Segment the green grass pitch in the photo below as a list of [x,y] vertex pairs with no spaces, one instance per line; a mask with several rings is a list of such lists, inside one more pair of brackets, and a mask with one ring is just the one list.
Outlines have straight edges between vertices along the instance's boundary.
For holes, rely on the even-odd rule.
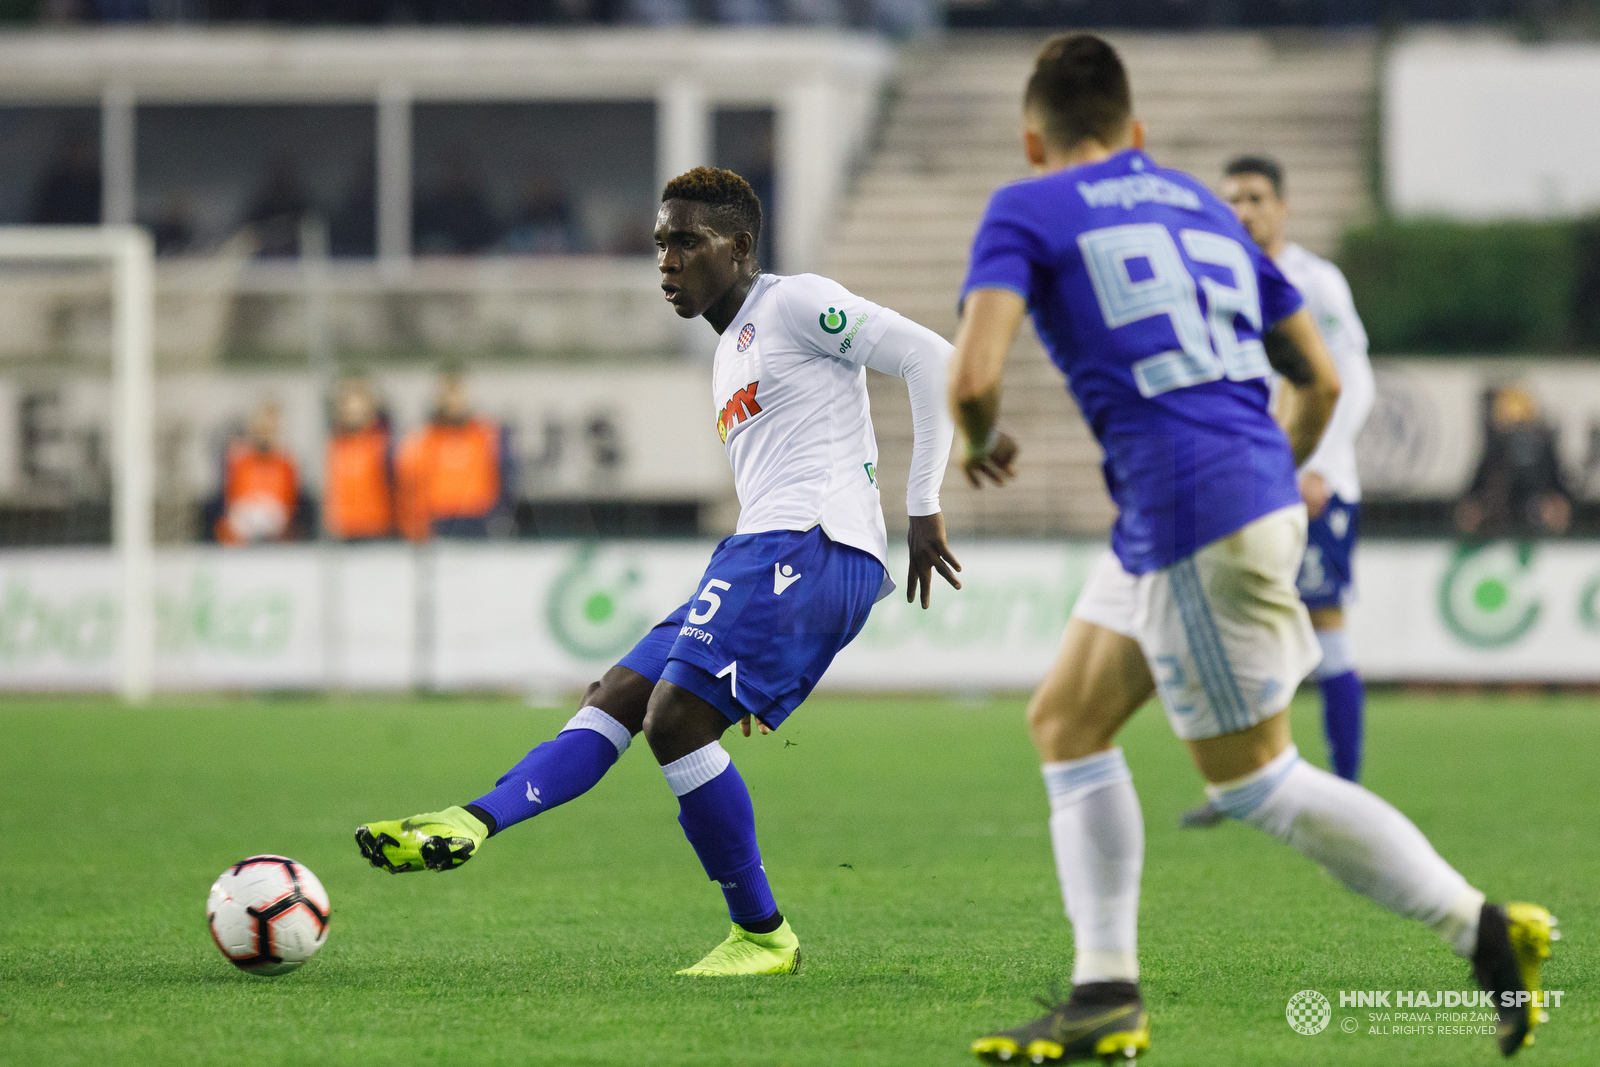
[[[642,744],[590,795],[499,837],[460,872],[392,877],[364,865],[350,836],[355,824],[467,801],[569,713],[532,710],[508,699],[176,700],[139,712],[99,699],[46,698],[0,702],[0,1064],[559,1064],[738,1065],[966,1064],[972,1036],[1037,1014],[1030,998],[1068,980],[1071,942],[1052,868],[1043,793],[1016,697],[974,705],[932,698],[816,698],[774,736],[725,739],[753,791],[765,857],[778,898],[805,944],[805,969],[797,977],[716,981],[673,977],[726,933],[725,910],[675,823],[676,805]],[[1145,708],[1123,736],[1149,828],[1140,935],[1145,990],[1154,1023],[1149,1065],[1486,1064],[1499,1061],[1488,1037],[1371,1035],[1364,1012],[1337,1008],[1338,989],[1473,989],[1467,970],[1431,934],[1346,893],[1306,861],[1245,826],[1179,833],[1175,816],[1199,796],[1199,780],[1156,707]],[[1378,694],[1370,707],[1367,782],[1412,816],[1442,852],[1494,898],[1528,898],[1551,906],[1566,933],[1546,982],[1567,995],[1522,1061],[1533,1067],[1595,1063],[1600,1051],[1595,952],[1600,876],[1600,702],[1592,697],[1430,697]],[[272,980],[243,975],[222,960],[206,934],[202,906],[211,880],[228,864],[256,852],[283,852],[309,865],[329,888],[334,910],[330,942],[301,972]],[[1335,999],[1333,1026],[1309,1038],[1285,1023],[1287,998],[1309,987]],[[1301,750],[1321,760],[1315,704],[1302,700],[1296,713]]]

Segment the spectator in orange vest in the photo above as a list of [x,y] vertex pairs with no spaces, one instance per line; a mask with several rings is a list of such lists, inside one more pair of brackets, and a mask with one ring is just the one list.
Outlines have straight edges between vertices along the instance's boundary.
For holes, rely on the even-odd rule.
[[404,535],[419,542],[433,536],[484,538],[509,526],[515,483],[513,462],[507,433],[493,421],[473,415],[464,383],[455,374],[447,374],[441,381],[435,410],[429,424],[406,437],[397,460],[400,505],[399,522]]
[[379,410],[369,381],[352,377],[341,382],[335,395],[334,430],[327,447],[322,524],[329,537],[346,541],[391,537],[395,531],[392,440],[389,425]]
[[275,402],[263,403],[250,417],[246,435],[229,443],[225,454],[222,491],[222,513],[214,527],[218,542],[235,545],[292,540],[299,493],[297,468],[293,460],[279,445],[280,410]]

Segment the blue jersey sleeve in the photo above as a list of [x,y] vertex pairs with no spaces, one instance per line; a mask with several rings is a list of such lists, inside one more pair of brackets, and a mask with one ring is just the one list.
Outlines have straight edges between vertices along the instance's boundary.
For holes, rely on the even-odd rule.
[[961,292],[961,303],[972,290],[987,288],[1008,289],[1030,302],[1034,266],[1043,262],[1045,245],[1024,204],[1012,185],[994,192],[973,241],[968,273]]
[[1251,241],[1248,245],[1256,265],[1259,283],[1258,288],[1262,313],[1263,330],[1268,328],[1299,310],[1304,302],[1301,294],[1288,280],[1273,261]]

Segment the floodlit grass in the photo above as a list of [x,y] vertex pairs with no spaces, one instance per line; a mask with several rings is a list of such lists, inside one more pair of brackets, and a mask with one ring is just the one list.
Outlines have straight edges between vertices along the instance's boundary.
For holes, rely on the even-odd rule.
[[[355,824],[468,801],[568,715],[503,700],[182,700],[135,712],[101,700],[59,698],[0,702],[0,1064],[687,1064],[965,1064],[972,1036],[1037,1014],[1030,998],[1068,980],[1072,947],[1051,863],[1042,786],[1021,723],[1022,700],[814,699],[773,737],[726,740],[754,794],[765,859],[780,903],[806,946],[800,976],[713,982],[672,977],[726,934],[726,913],[675,822],[676,806],[643,744],[635,746],[592,794],[499,837],[460,872],[392,877],[365,866],[350,836]],[[1296,854],[1242,825],[1180,834],[1175,817],[1200,796],[1197,776],[1154,705],[1140,713],[1123,738],[1149,827],[1140,944],[1156,1064],[1490,1064],[1499,1060],[1488,1037],[1370,1035],[1365,1011],[1338,1010],[1338,989],[1473,989],[1467,970],[1433,935],[1348,894]],[[1551,906],[1567,931],[1547,980],[1567,996],[1525,1063],[1594,1064],[1600,1035],[1594,964],[1600,876],[1600,702],[1593,698],[1376,696],[1370,710],[1367,782],[1413,816],[1443,854],[1494,898],[1528,898]],[[203,905],[210,882],[228,864],[258,851],[288,854],[311,866],[330,891],[334,912],[330,942],[301,972],[273,980],[242,975],[221,959],[205,932]],[[1334,1026],[1312,1038],[1285,1024],[1287,998],[1308,987],[1334,999]],[[1299,705],[1302,751],[1321,759],[1315,705]]]

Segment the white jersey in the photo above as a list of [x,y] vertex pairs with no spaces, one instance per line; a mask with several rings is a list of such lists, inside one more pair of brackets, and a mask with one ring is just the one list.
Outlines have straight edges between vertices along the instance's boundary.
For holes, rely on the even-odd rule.
[[1313,455],[1301,467],[1324,477],[1331,492],[1350,504],[1359,501],[1361,495],[1355,455],[1355,441],[1374,403],[1375,383],[1369,360],[1367,337],[1353,303],[1348,283],[1336,265],[1292,243],[1286,245],[1274,262],[1302,296],[1333,359],[1342,386],[1335,410]]
[[[718,343],[713,370],[713,397],[717,428],[729,455],[741,508],[736,533],[810,529],[819,524],[830,539],[865,551],[886,563],[887,540],[877,481],[877,447],[869,409],[864,367],[891,326],[902,336],[910,328],[933,339],[922,347],[939,346],[940,390],[948,344],[895,313],[856,296],[831,280],[814,275],[778,276],[762,274]],[[913,477],[908,497],[908,513],[921,516],[939,511],[937,479]],[[937,465],[940,478],[950,445],[947,425]],[[919,442],[919,451],[938,450],[936,441]]]

